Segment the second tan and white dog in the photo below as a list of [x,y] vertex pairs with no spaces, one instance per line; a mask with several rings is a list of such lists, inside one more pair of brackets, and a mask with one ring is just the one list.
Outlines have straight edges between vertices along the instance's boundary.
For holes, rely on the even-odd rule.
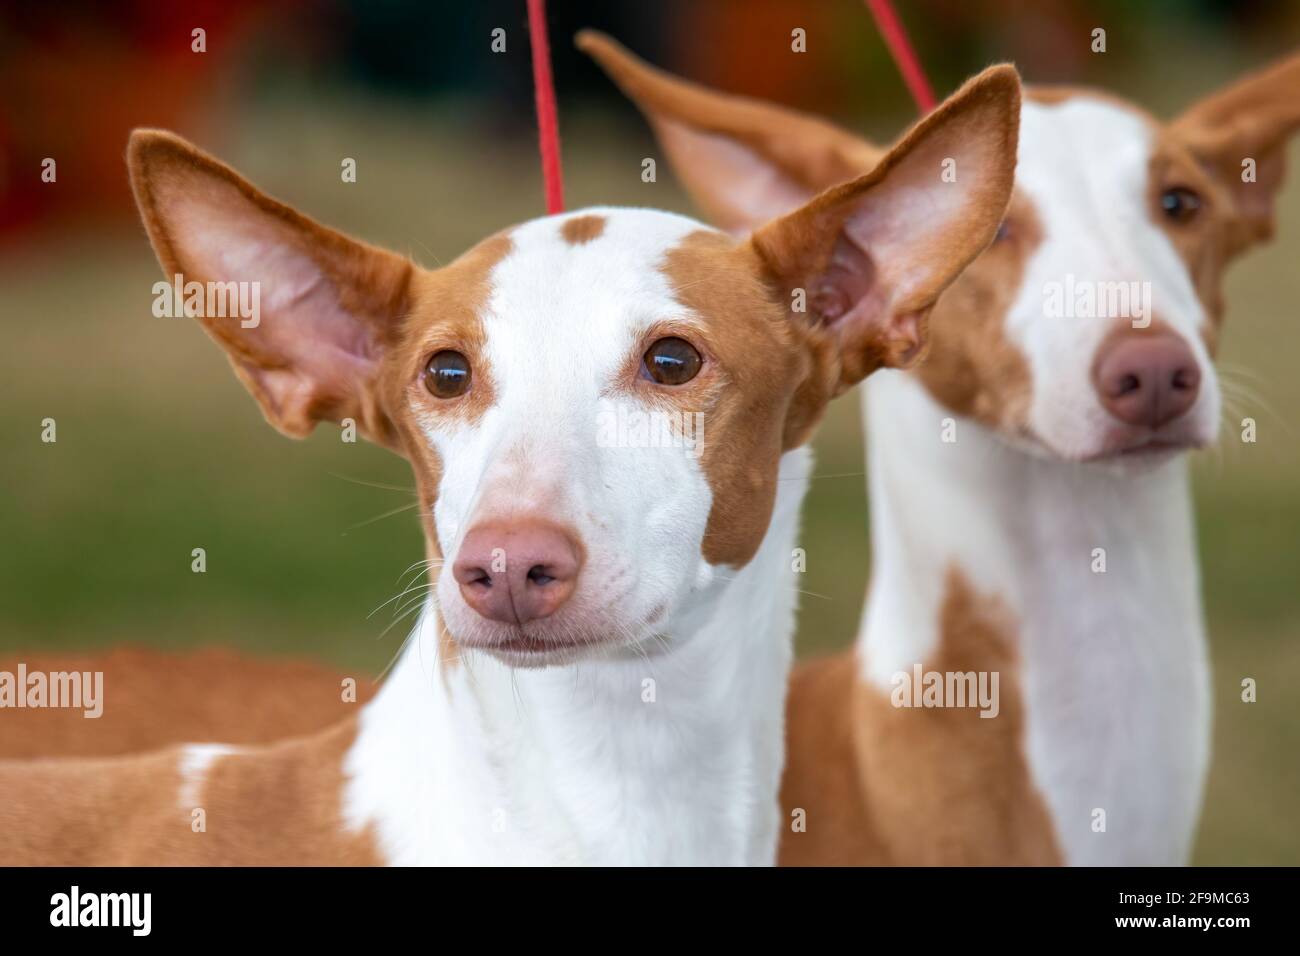
[[[805,444],[829,400],[878,368],[912,362],[925,345],[928,312],[943,289],[993,238],[1010,194],[1020,100],[1015,71],[1000,66],[974,79],[869,171],[736,240],[682,216],[648,210],[600,208],[527,222],[483,241],[447,267],[431,270],[323,227],[258,191],[233,171],[172,134],[146,131],[133,135],[128,158],[137,201],[164,273],[203,283],[258,282],[260,322],[199,316],[271,423],[287,435],[304,436],[320,421],[354,421],[362,434],[410,460],[421,501],[430,570],[430,599],[392,675],[363,711],[313,735],[260,746],[193,745],[119,758],[9,761],[0,765],[0,864],[670,863],[771,864],[778,844],[783,712],[795,602],[791,557],[810,463]],[[964,172],[957,184],[942,175],[952,158]]]
[[[1084,90],[1026,87],[1014,195],[998,239],[947,291],[933,312],[934,349],[913,371],[876,376],[864,387],[873,559],[870,589],[854,651],[799,667],[793,679],[783,803],[804,822],[782,838],[782,863],[1035,864],[1181,864],[1191,854],[1209,753],[1211,699],[1186,454],[1215,440],[1222,406],[1213,363],[1224,311],[1220,280],[1227,262],[1271,234],[1287,139],[1300,125],[1300,57],[1292,57],[1202,100],[1169,124],[1109,95]],[[706,90],[645,65],[606,37],[588,33],[581,42],[647,116],[686,187],[717,224],[741,231],[872,165],[881,151],[857,136],[795,111]],[[974,707],[977,690],[996,675],[997,701]]]

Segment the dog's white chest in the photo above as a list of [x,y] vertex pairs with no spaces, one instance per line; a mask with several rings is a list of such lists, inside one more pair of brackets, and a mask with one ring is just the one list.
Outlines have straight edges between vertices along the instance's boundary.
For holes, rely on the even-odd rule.
[[1134,506],[1119,508],[1106,499],[1115,489],[1104,484],[1076,482],[1034,489],[1057,500],[1034,502],[1036,512],[1052,519],[1032,523],[1031,549],[1038,557],[1022,592],[1024,682],[1027,716],[1027,750],[1031,771],[1047,802],[1066,861],[1071,864],[1182,864],[1188,861],[1202,794],[1210,734],[1209,681],[1187,483],[1178,465],[1166,476],[1144,476],[1123,485]]
[[1064,859],[1071,864],[1177,864],[1189,858],[1208,759],[1210,729],[1209,678],[1186,462],[1178,461],[1126,475],[1013,453],[972,423],[958,443],[945,447],[929,437],[943,412],[905,376],[872,381],[867,410],[872,446],[873,589],[864,620],[866,675],[885,688],[893,671],[931,658],[937,646],[944,569],[959,568],[978,594],[1003,602],[1013,619],[1025,713],[1024,752],[1033,782],[1046,803]]

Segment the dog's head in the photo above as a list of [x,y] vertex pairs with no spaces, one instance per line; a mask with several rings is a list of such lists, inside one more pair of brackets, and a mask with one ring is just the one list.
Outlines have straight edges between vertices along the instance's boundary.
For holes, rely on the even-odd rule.
[[[488,238],[445,267],[432,270],[324,227],[258,191],[233,171],[170,133],[137,131],[128,150],[132,181],[147,231],[167,275],[189,283],[250,283],[259,290],[257,320],[198,314],[274,427],[291,436],[306,436],[319,421],[352,422],[361,433],[409,458],[415,473],[443,621],[452,639],[523,666],[562,662],[589,648],[633,643],[667,633],[723,566],[740,567],[751,561],[768,531],[782,454],[806,441],[829,399],[881,366],[906,364],[922,349],[926,314],[942,289],[992,240],[1010,193],[1020,90],[1013,70],[993,68],[960,92],[866,174],[776,218],[739,241],[680,216],[648,210],[603,208],[535,220]],[[943,181],[941,160],[957,156],[965,174],[958,185]]]
[[[1280,183],[1287,137],[1300,125],[1300,57],[1294,57],[1196,104],[1171,123],[1160,123],[1137,108],[1104,95],[1074,90],[1028,90],[1022,107],[1016,190],[996,240],[939,300],[932,315],[932,349],[913,372],[946,409],[978,419],[1026,450],[1072,460],[1156,457],[1214,441],[1222,402],[1212,360],[1222,317],[1220,285],[1224,264],[1272,231],[1273,201]],[[871,166],[881,150],[849,133],[796,111],[704,90],[643,64],[605,36],[586,32],[578,39],[647,116],[687,189],[723,228],[743,229]]]

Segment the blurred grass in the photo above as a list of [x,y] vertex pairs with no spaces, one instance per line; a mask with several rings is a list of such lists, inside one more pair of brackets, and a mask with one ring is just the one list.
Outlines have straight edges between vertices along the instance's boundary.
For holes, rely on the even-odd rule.
[[[160,276],[141,229],[125,227],[118,233],[36,237],[0,262],[0,307],[6,339],[0,358],[4,501],[0,510],[0,648],[95,647],[126,640],[168,646],[221,641],[259,652],[314,655],[344,666],[378,672],[401,643],[405,624],[386,633],[390,611],[366,615],[396,592],[398,576],[424,553],[412,512],[370,520],[413,499],[372,485],[412,486],[405,463],[369,444],[343,444],[332,428],[294,444],[267,427],[215,348],[190,322],[151,316],[151,286]],[[1300,459],[1292,426],[1300,399],[1293,303],[1300,299],[1300,186],[1283,195],[1278,242],[1246,259],[1229,277],[1225,368],[1256,392],[1240,409],[1259,420],[1259,444],[1231,441],[1196,466],[1198,521],[1215,669],[1216,744],[1197,863],[1300,863],[1300,768],[1299,648],[1300,610],[1295,543],[1300,535]],[[202,134],[199,139],[267,190],[346,232],[407,252],[427,265],[445,262],[491,231],[540,213],[541,191],[532,144],[476,137],[463,110],[394,109],[345,99],[309,110],[288,99],[241,118],[240,136]],[[817,439],[817,473],[806,511],[807,581],[798,640],[801,655],[843,648],[855,634],[868,568],[862,449],[856,397],[838,402]],[[574,111],[565,117],[568,205],[606,203],[690,210],[665,168],[654,185],[640,182],[640,158],[655,154],[643,130]],[[344,155],[358,159],[358,183],[341,184],[338,165]],[[1238,702],[1243,676],[1259,681],[1259,703]],[[191,548],[207,551],[207,574],[190,573]],[[44,417],[57,419],[57,444],[38,439]]]

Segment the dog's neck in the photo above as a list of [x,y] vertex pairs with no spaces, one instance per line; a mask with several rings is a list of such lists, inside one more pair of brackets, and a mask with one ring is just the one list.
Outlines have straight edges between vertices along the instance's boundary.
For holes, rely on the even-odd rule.
[[776,506],[760,552],[740,570],[719,569],[663,634],[642,649],[546,669],[516,671],[481,653],[443,661],[435,610],[429,605],[384,687],[361,716],[360,731],[347,761],[346,815],[353,826],[372,825],[385,856],[395,863],[771,864],[775,857],[784,701],[794,627],[795,595],[791,559],[811,455],[801,448],[784,456]]
[[[1208,675],[1187,467],[1182,458],[1129,474],[1038,457],[1010,448],[983,426],[947,413],[911,375],[886,373],[868,382],[866,405],[873,560],[872,581],[857,644],[869,680],[888,689],[891,675],[934,657],[947,570],[956,568],[978,593],[1001,600],[1015,619],[1027,718],[1025,749],[1032,774],[1053,818],[1068,863],[1186,862],[1199,805],[1209,737]],[[941,440],[945,418],[954,418],[955,442]],[[1096,809],[1107,812],[1106,833],[1095,830]]]

